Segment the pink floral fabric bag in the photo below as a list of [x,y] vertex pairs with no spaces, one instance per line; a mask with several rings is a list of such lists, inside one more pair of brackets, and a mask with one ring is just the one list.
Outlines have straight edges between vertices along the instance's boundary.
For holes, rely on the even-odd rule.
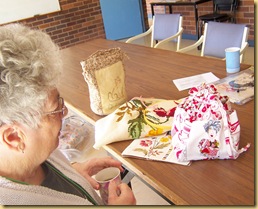
[[236,111],[231,108],[230,103],[227,96],[221,96],[214,85],[201,84],[203,85],[189,89],[189,96],[184,99],[178,106],[176,109],[172,125],[171,132],[172,137],[173,153],[179,161],[215,159],[234,159],[238,158],[239,154],[247,150],[250,145],[249,143],[242,149],[238,149],[240,137],[240,125]]

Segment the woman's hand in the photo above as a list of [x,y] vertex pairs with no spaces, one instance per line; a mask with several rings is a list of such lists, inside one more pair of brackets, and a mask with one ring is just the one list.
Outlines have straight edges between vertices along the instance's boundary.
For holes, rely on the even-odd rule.
[[123,172],[122,163],[116,160],[109,156],[109,157],[98,158],[94,158],[82,163],[75,163],[72,165],[77,171],[78,172],[88,180],[94,189],[98,190],[99,189],[99,185],[94,178],[91,177],[96,174],[101,170],[108,167],[117,167],[119,168],[121,172]]
[[116,185],[115,181],[111,181],[109,184],[108,190],[109,194],[108,199],[108,205],[136,205],[136,200],[132,191],[128,185],[124,183],[122,183],[118,185]]

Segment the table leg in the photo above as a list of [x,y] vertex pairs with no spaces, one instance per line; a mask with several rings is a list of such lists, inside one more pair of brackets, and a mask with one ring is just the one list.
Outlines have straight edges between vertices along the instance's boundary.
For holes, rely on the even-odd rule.
[[[197,40],[199,40],[200,36],[199,30],[198,15],[198,10],[197,5],[194,5],[195,14],[195,18],[196,30]],[[201,50],[201,45],[196,48],[199,50]]]
[[197,41],[199,39],[200,33],[199,35],[198,21],[198,10],[197,5],[194,5],[195,15],[195,19],[196,29]]
[[172,4],[171,6],[170,4],[169,9],[170,14],[172,14]]
[[131,181],[132,179],[135,175],[125,168],[123,167],[124,168],[124,172],[122,173],[121,174],[121,178],[123,183],[125,183],[131,188],[132,188]]

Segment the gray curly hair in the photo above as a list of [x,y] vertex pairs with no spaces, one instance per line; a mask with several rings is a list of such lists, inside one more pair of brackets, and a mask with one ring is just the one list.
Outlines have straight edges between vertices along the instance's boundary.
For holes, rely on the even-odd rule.
[[31,127],[38,127],[42,114],[42,109],[48,96],[49,91],[55,88],[61,71],[61,60],[58,46],[52,41],[49,35],[39,30],[34,30],[26,26],[19,24],[10,24],[0,27],[0,95],[0,126],[4,124],[11,124],[15,122],[21,123]]

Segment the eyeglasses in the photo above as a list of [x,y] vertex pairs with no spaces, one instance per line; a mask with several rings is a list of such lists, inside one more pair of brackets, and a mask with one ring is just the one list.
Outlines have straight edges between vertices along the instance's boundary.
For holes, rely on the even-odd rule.
[[46,115],[50,115],[55,114],[62,113],[63,116],[65,113],[66,107],[64,103],[64,99],[61,97],[59,97],[58,106],[56,110],[48,112],[45,112],[42,114]]

